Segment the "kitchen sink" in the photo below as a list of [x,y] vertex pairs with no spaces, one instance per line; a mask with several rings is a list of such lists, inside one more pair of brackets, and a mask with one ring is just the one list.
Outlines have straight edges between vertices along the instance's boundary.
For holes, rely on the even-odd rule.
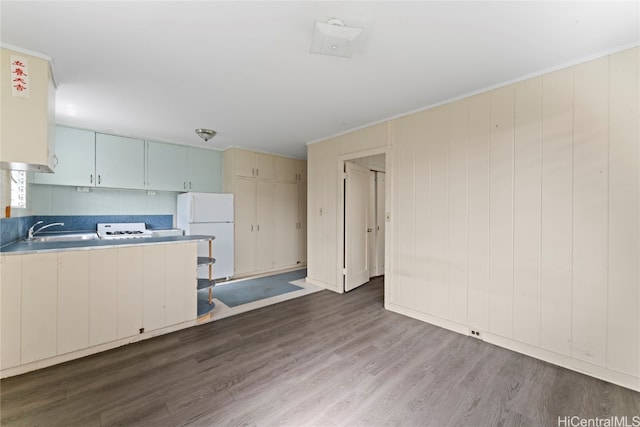
[[31,240],[26,240],[32,242],[62,242],[75,241],[96,240],[100,239],[99,238],[96,232],[89,232],[85,233],[74,233],[58,234],[40,235],[36,236]]

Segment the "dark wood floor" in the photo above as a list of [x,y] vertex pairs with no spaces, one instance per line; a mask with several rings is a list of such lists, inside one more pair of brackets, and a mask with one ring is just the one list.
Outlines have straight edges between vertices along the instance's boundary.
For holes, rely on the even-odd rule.
[[640,394],[384,310],[382,280],[378,279],[345,295],[324,291],[229,318],[16,377],[1,380],[1,425],[134,425],[167,426],[190,425],[210,426],[243,425],[325,426],[334,425],[359,426],[395,425],[402,426],[558,426],[558,416],[603,417],[640,416]]

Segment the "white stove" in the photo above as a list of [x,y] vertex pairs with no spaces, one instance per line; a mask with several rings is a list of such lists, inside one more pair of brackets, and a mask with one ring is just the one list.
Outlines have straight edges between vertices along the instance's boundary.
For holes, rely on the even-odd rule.
[[97,223],[97,234],[102,239],[126,239],[145,238],[152,237],[152,231],[146,229],[146,223]]

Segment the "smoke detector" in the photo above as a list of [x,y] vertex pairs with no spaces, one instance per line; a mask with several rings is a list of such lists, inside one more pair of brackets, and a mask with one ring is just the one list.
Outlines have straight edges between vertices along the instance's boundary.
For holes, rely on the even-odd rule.
[[316,22],[310,52],[320,54],[350,58],[353,52],[355,44],[355,39],[362,33],[362,28],[347,27],[341,19],[333,18],[325,22]]

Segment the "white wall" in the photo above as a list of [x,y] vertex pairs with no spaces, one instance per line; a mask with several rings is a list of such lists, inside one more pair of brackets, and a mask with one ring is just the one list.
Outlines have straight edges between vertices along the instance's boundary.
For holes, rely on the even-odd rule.
[[[388,309],[466,334],[472,328],[480,331],[484,340],[635,389],[640,390],[640,169],[639,48],[635,48],[388,122],[385,142],[384,124],[309,146],[309,277],[331,290],[339,288],[335,253],[338,191],[336,164],[345,151],[392,144],[387,166],[387,178],[390,182],[391,225],[388,229],[385,304]],[[320,205],[335,210],[323,218],[317,215]]]
[[387,130],[387,124],[383,123],[319,143],[309,145],[307,166],[308,176],[308,198],[307,205],[308,231],[307,256],[309,261],[307,278],[314,283],[335,291],[342,292],[342,284],[337,281],[339,267],[337,261],[341,224],[338,223],[338,213],[341,209],[338,196],[341,190],[343,181],[339,177],[341,173],[339,158],[354,153],[359,153],[378,148],[384,148],[388,143]]

